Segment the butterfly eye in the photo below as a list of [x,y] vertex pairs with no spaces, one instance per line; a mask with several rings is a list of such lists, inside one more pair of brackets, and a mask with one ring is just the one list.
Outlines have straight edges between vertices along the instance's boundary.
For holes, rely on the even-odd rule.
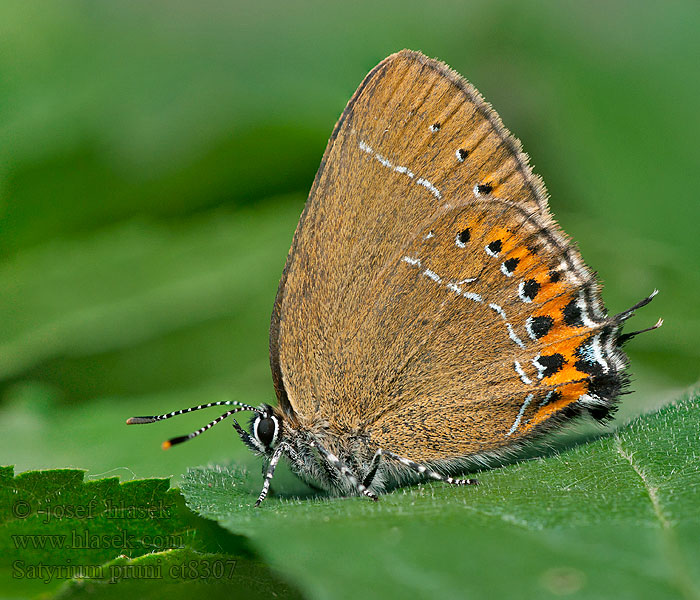
[[273,416],[269,417],[257,417],[254,422],[253,432],[257,440],[266,447],[269,447],[277,437],[278,424],[277,419]]

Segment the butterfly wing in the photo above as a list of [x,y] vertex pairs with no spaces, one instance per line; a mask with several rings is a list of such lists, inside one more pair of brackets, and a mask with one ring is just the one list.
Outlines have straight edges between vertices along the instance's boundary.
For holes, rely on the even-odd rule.
[[270,347],[273,376],[280,404],[288,417],[306,427],[322,419],[333,431],[366,433],[377,445],[416,460],[461,456],[506,444],[543,424],[582,399],[606,407],[619,389],[625,358],[614,344],[618,328],[606,318],[595,279],[548,213],[546,192],[539,178],[533,175],[519,145],[474,88],[444,64],[404,50],[380,63],[366,78],[349,103],[334,130],[296,232],[278,292],[272,319]]

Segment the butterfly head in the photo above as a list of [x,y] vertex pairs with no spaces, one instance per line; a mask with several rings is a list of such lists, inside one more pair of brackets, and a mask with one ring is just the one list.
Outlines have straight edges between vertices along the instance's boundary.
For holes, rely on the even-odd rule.
[[249,423],[249,430],[247,435],[241,435],[241,430],[238,431],[245,444],[254,452],[268,455],[272,453],[281,440],[283,420],[281,415],[270,405],[265,404],[256,409]]
[[234,428],[246,445],[257,454],[270,456],[282,440],[283,426],[283,420],[282,413],[277,409],[267,404],[256,407],[235,401],[218,401],[168,413],[162,415],[134,417],[127,420],[127,424],[145,424],[165,420],[186,413],[217,406],[225,406],[229,409],[217,418],[189,434],[169,439],[163,443],[163,448],[167,449],[174,445],[193,439],[234,414],[243,411],[249,411],[254,414],[250,420],[248,431],[242,428],[236,420],[232,418]]

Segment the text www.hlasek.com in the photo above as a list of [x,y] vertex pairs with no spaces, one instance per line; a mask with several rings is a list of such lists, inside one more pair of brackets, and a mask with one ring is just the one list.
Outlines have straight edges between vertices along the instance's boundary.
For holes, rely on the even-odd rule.
[[73,531],[69,534],[15,534],[11,535],[15,549],[23,550],[37,550],[41,549],[56,550],[78,549],[83,550],[94,549],[117,548],[124,550],[143,548],[161,549],[168,548],[184,548],[184,542],[182,536],[176,535],[153,535],[141,534],[137,536],[124,529],[119,529],[118,533],[102,534],[91,533],[88,529],[80,531]]

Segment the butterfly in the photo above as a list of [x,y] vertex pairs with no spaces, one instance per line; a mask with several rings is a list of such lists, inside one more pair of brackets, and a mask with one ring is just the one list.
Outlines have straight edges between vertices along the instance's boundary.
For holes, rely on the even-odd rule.
[[475,484],[475,479],[455,479],[457,474],[504,455],[585,413],[604,421],[614,412],[618,397],[628,383],[623,342],[662,324],[623,335],[621,326],[639,308],[651,301],[657,291],[620,314],[609,316],[600,297],[600,283],[550,213],[544,182],[532,172],[521,146],[474,87],[445,64],[406,49],[385,59],[366,76],[343,112],[331,136],[295,234],[275,299],[270,331],[270,361],[278,405],[253,406],[234,401],[214,402],[158,416],[130,418],[127,423],[148,423],[213,406],[231,406],[218,418],[191,434],[169,440],[164,447],[192,439],[240,410],[254,413],[248,430],[231,421],[244,444],[265,459],[264,482],[256,507],[265,499],[277,465],[283,455],[300,478],[335,495],[364,495],[373,498],[399,484],[430,478],[456,485]]

